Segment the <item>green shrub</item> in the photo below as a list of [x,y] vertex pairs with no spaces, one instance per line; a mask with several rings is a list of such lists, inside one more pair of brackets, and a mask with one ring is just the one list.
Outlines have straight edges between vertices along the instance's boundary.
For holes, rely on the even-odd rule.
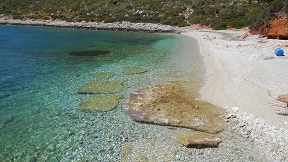
[[44,19],[42,20],[50,20],[50,18],[46,16],[42,18]]
[[11,17],[14,19],[19,19],[20,20],[24,18],[23,16],[18,14],[15,14]]
[[217,30],[221,30],[226,29],[227,25],[227,23],[222,21],[218,22],[216,22],[216,23],[211,25],[211,27]]

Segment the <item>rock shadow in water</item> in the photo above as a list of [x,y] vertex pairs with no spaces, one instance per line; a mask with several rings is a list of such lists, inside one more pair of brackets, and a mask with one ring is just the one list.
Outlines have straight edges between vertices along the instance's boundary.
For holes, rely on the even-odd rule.
[[76,51],[68,53],[69,55],[74,56],[96,56],[105,55],[111,53],[109,50],[94,50],[92,51]]

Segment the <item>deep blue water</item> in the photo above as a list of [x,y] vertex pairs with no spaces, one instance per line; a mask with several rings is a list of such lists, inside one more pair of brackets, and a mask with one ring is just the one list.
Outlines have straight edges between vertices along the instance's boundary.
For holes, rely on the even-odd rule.
[[[174,79],[161,74],[172,72],[181,74],[181,79],[192,79],[187,73],[194,73],[192,80],[201,81],[203,69],[200,56],[194,40],[187,37],[170,34],[157,34],[99,31],[20,26],[0,26],[0,161],[6,160],[17,161],[66,161],[77,160],[85,158],[91,160],[100,159],[108,154],[113,159],[117,159],[120,151],[122,138],[133,139],[136,135],[124,133],[129,129],[125,126],[134,122],[126,119],[127,116],[120,106],[111,112],[91,114],[80,112],[77,107],[81,99],[85,96],[75,93],[75,89],[93,79],[90,75],[95,72],[108,71],[116,72],[112,80],[124,80],[127,88],[122,92],[126,97],[133,90],[141,87],[152,86],[160,82]],[[150,70],[147,74],[134,76],[125,76],[121,70],[126,66],[144,67]],[[111,53],[94,56],[70,56],[69,52],[88,51],[96,50],[107,50]],[[101,140],[97,141],[94,137],[100,138],[108,136],[117,142],[111,146]],[[112,123],[119,125],[114,133],[109,131]],[[195,45],[195,51],[190,48]],[[195,72],[196,68],[200,73]]]

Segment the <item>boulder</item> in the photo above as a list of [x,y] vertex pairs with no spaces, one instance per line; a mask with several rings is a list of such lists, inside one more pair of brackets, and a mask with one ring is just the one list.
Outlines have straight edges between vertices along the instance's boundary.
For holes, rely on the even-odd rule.
[[132,92],[129,99],[123,103],[123,107],[127,112],[131,118],[137,121],[156,124],[172,126],[189,128],[210,133],[216,133],[220,132],[224,129],[225,125],[224,120],[219,116],[224,115],[224,110],[213,105],[207,102],[201,101],[197,99],[198,94],[195,90],[194,85],[188,82],[168,82],[159,84],[155,87],[151,88],[143,88],[136,91]]
[[92,80],[81,87],[77,89],[76,90],[77,93],[82,94],[112,94],[120,92],[123,88],[123,81],[102,81]]
[[282,94],[284,95],[280,95],[277,97],[277,101],[278,100],[282,102],[285,102],[286,104],[286,108],[288,104],[288,94]]
[[178,129],[178,131],[174,133],[174,135],[178,141],[184,145],[184,146],[189,147],[203,148],[212,147],[218,147],[218,145],[221,141],[221,140],[217,135],[208,133],[191,130],[185,130],[179,131]]

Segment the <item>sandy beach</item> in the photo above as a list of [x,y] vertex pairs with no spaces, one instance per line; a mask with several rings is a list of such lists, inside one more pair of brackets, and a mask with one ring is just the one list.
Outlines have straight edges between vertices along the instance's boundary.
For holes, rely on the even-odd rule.
[[288,146],[287,130],[288,128],[288,116],[276,114],[276,110],[285,110],[276,99],[278,95],[284,94],[288,94],[288,89],[287,85],[288,79],[287,75],[288,71],[288,61],[287,57],[277,57],[274,53],[274,48],[281,47],[287,55],[288,49],[288,42],[284,40],[273,40],[260,37],[256,35],[250,35],[247,30],[227,30],[223,31],[205,30],[199,30],[191,31],[184,34],[197,39],[204,62],[207,69],[206,83],[200,92],[201,99],[212,103],[227,110],[231,115],[235,117],[234,122],[238,125],[236,129],[240,129],[241,133],[248,138],[252,138],[257,143],[276,159],[282,161],[281,156],[287,156]]

